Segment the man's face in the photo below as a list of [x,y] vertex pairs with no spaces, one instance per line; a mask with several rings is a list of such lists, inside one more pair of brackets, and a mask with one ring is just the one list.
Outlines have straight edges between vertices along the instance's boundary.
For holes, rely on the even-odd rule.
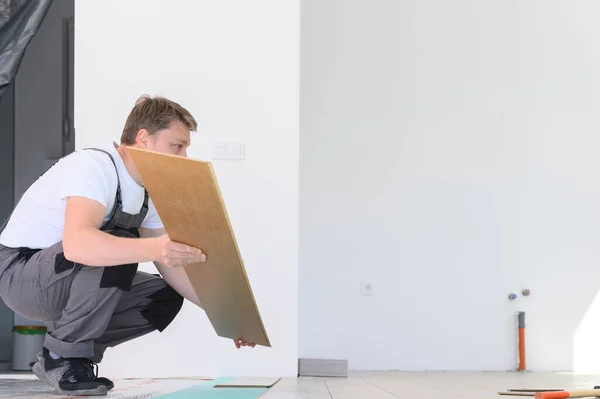
[[145,149],[152,151],[187,157],[187,148],[191,145],[190,136],[190,132],[186,126],[180,122],[173,122],[168,129],[162,130],[150,136],[145,130],[140,132],[138,135],[138,146]]

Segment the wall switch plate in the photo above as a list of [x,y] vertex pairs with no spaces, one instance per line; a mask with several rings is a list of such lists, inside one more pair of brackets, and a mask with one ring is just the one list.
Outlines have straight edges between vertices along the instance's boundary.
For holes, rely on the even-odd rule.
[[361,295],[365,296],[370,295],[374,295],[374,290],[373,283],[366,282],[362,282],[364,283],[361,283]]
[[245,143],[241,142],[231,142],[229,143],[213,143],[212,154],[212,158],[219,160],[240,160],[245,158]]

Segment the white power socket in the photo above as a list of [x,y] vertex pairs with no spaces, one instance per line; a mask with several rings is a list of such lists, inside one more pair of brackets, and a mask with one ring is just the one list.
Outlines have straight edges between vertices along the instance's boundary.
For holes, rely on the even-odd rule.
[[368,282],[365,282],[361,283],[361,295],[366,296],[374,295],[374,287],[373,283]]

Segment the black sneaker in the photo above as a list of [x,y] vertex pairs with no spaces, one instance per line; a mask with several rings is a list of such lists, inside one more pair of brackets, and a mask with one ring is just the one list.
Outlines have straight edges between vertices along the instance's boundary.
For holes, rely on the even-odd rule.
[[97,396],[106,396],[108,390],[106,386],[96,378],[94,367],[89,359],[83,358],[69,358],[64,360],[68,366],[58,383],[57,390],[59,394],[70,396],[76,395]]
[[33,371],[41,380],[46,382],[58,391],[58,393],[65,395],[87,395],[89,396],[106,395],[108,390],[114,388],[114,383],[108,379],[103,377],[97,377],[97,364],[88,359],[82,358],[78,358],[64,359],[66,358],[53,359],[50,355],[48,350],[44,348],[38,355],[38,361],[33,367]]
[[[57,359],[53,359],[49,354],[49,350],[44,347],[42,351],[37,354],[38,363],[33,366],[33,371],[37,377],[54,387],[57,385],[63,374],[66,369],[65,359],[61,358]],[[107,387],[107,391],[114,388],[114,384],[110,379],[103,377],[97,377],[96,379]],[[94,361],[90,363],[96,368],[96,376],[97,374],[97,365]]]
[[90,363],[94,369],[95,370],[94,375],[97,381],[101,383],[106,386],[107,390],[109,390],[109,391],[114,388],[114,383],[109,379],[105,377],[98,377],[98,364],[90,360]]

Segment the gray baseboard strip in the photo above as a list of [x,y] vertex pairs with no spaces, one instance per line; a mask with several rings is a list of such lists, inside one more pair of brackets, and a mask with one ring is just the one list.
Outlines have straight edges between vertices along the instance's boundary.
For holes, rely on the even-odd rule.
[[325,377],[348,377],[348,361],[343,359],[305,359],[299,359],[298,366],[298,376]]

